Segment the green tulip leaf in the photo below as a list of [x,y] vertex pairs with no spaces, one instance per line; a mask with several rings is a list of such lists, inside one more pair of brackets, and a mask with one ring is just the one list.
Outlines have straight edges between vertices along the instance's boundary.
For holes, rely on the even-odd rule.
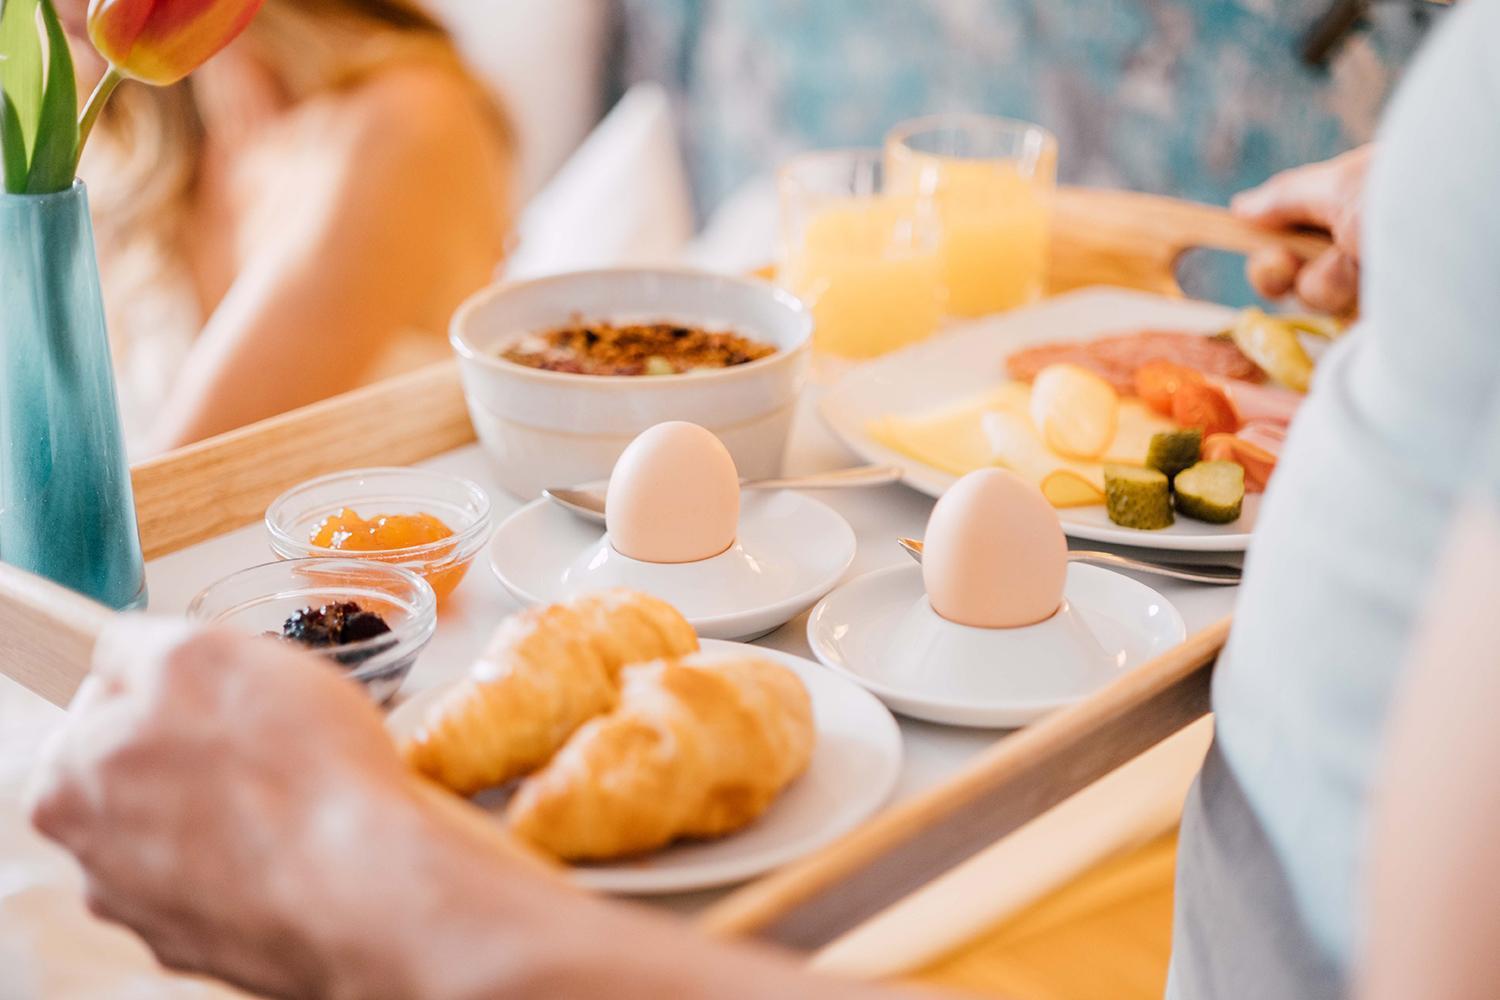
[[[38,0],[0,0],[0,89],[7,94],[15,112],[15,120],[20,126],[21,155],[28,163],[37,132],[43,85],[43,60],[40,35],[37,28],[36,17]],[[16,139],[7,128],[7,143],[14,143]],[[13,155],[8,148],[4,156],[8,165]]]
[[3,181],[4,190],[11,193],[22,193],[25,189],[28,171],[25,146],[19,117],[9,94],[0,88],[0,168],[0,181]]
[[51,0],[41,0],[40,6],[48,43],[47,71],[36,138],[27,184],[27,193],[38,194],[67,190],[73,183],[79,138],[77,93],[73,65],[67,41]]

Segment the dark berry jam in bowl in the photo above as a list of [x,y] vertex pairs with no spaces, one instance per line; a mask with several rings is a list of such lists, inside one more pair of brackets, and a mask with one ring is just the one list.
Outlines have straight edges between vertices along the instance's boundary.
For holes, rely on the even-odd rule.
[[308,558],[266,563],[238,571],[205,588],[188,606],[189,618],[232,626],[249,634],[268,634],[322,654],[359,683],[378,704],[385,704],[396,692],[436,628],[436,597],[431,587],[420,575],[399,566],[364,559]]

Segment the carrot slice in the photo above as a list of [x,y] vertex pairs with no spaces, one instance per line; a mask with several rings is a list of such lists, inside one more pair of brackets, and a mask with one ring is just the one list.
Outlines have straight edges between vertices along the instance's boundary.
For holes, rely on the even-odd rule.
[[1179,390],[1186,385],[1204,383],[1204,377],[1197,370],[1165,360],[1147,362],[1135,371],[1134,378],[1135,392],[1149,407],[1165,416],[1171,416],[1173,411],[1173,400]]
[[1172,395],[1171,416],[1181,426],[1202,428],[1205,437],[1218,433],[1233,433],[1238,429],[1239,423],[1234,409],[1227,397],[1221,390],[1201,382],[1182,384]]

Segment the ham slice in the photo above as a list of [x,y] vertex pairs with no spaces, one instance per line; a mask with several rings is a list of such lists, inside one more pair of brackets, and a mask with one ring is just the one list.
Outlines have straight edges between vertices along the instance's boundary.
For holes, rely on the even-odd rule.
[[1231,342],[1189,332],[1147,330],[1129,334],[1103,337],[1091,341],[1043,344],[1016,352],[1006,360],[1007,373],[1013,378],[1028,382],[1044,368],[1057,363],[1072,363],[1096,372],[1124,395],[1134,394],[1134,371],[1151,361],[1168,361],[1194,369],[1206,375],[1257,383],[1265,380],[1262,371]]
[[1242,440],[1278,457],[1286,439],[1286,425],[1260,421],[1246,424],[1239,430],[1238,435]]
[[1278,386],[1258,384],[1236,379],[1210,377],[1209,381],[1225,392],[1236,411],[1242,424],[1275,424],[1284,427],[1289,424],[1305,398],[1304,394]]

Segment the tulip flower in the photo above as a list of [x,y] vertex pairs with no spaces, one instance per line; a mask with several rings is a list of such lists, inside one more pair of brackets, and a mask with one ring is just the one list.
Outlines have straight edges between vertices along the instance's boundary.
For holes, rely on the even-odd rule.
[[221,50],[249,24],[264,0],[91,0],[88,13],[88,31],[95,47],[118,73],[159,87],[177,82]]
[[230,43],[247,27],[265,0],[90,0],[87,20],[90,37],[96,49],[110,64],[88,101],[80,118],[74,168],[100,111],[117,85],[126,77],[162,87],[181,80]]

